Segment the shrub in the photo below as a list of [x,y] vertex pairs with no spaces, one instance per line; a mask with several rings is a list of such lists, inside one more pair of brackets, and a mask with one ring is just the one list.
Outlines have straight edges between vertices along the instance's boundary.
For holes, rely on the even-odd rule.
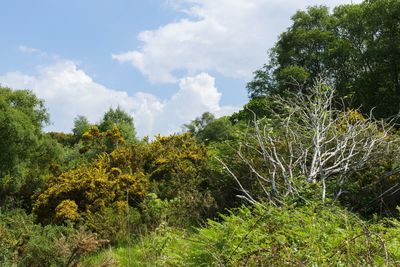
[[48,266],[76,266],[82,257],[96,251],[108,241],[99,239],[95,234],[88,233],[83,229],[76,230],[69,226],[59,226],[51,225],[43,226],[34,223],[34,216],[28,215],[22,210],[15,210],[11,212],[2,212],[0,209],[0,266],[27,266],[31,267]]
[[90,229],[96,233],[102,238],[109,240],[112,245],[126,245],[140,233],[142,228],[141,216],[138,210],[127,205],[125,201],[116,201],[112,206],[104,208],[97,212],[86,214],[85,221],[85,225]]
[[64,200],[56,207],[55,211],[55,215],[56,219],[62,221],[66,220],[75,221],[79,218],[78,207],[78,206],[75,201],[68,200]]
[[45,190],[35,196],[34,201],[33,212],[44,222],[60,222],[66,219],[75,220],[80,216],[86,217],[89,214],[94,213],[111,206],[120,201],[128,201],[129,205],[134,206],[141,202],[146,193],[147,182],[147,178],[142,172],[130,173],[125,173],[110,165],[110,157],[104,153],[91,165],[82,167],[63,173],[59,176],[52,179]]
[[148,154],[144,169],[149,175],[153,192],[161,199],[174,199],[175,212],[180,215],[175,216],[180,225],[196,222],[200,220],[210,213],[215,205],[214,200],[211,195],[208,188],[209,182],[206,175],[206,166],[208,158],[207,150],[205,146],[197,143],[190,134],[183,134],[164,137],[158,136],[155,141],[149,144]]

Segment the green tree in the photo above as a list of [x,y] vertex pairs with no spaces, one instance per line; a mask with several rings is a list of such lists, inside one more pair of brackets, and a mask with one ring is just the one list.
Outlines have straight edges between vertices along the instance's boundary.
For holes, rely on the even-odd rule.
[[213,142],[219,142],[230,139],[232,138],[233,132],[234,129],[232,124],[228,117],[222,117],[217,119],[216,119],[205,126],[203,130],[199,132],[196,138],[197,139],[206,143],[207,144]]
[[136,138],[136,131],[134,125],[133,117],[128,114],[119,107],[115,108],[117,109],[110,108],[104,115],[102,120],[99,125],[100,131],[105,132],[108,130],[111,130],[116,127],[120,130],[126,142],[129,143],[135,142]]
[[207,144],[211,142],[220,141],[228,139],[231,137],[232,126],[231,122],[228,117],[224,117],[216,119],[214,115],[209,112],[205,112],[199,117],[193,120],[188,124],[184,124],[184,128],[195,137],[197,141],[206,143]]
[[74,119],[74,127],[72,130],[74,136],[77,142],[78,141],[79,141],[84,133],[90,130],[91,126],[90,122],[88,120],[85,116],[79,116]]
[[201,131],[211,122],[215,120],[215,116],[212,113],[208,112],[204,112],[201,116],[196,118],[189,123],[190,124],[185,124],[184,126],[187,130],[189,132],[193,134],[193,136],[195,136]]
[[49,117],[44,105],[43,101],[39,100],[31,91],[23,90],[12,90],[9,88],[0,87],[0,206],[6,202],[13,205],[20,204],[26,207],[30,206],[30,197],[33,193],[42,183],[48,173],[52,163],[58,160],[60,147],[56,142],[42,133],[42,127],[49,122]]
[[43,125],[48,122],[48,115],[44,107],[43,102],[38,99],[32,92],[19,90],[15,92],[8,88],[0,88],[0,152],[0,173],[3,174],[14,172],[19,164],[27,160],[37,147],[41,131]]
[[297,12],[292,18],[292,25],[286,32],[282,33],[270,54],[270,61],[261,69],[255,72],[254,80],[248,84],[249,97],[267,96],[272,93],[309,88],[317,78],[321,77],[330,82],[332,86],[336,88],[337,97],[344,98],[345,104],[355,108],[360,108],[366,114],[374,107],[374,115],[378,117],[387,117],[399,113],[400,92],[400,2],[396,0],[370,0],[359,4],[338,6],[330,13],[328,8],[321,6],[311,7],[304,11]]

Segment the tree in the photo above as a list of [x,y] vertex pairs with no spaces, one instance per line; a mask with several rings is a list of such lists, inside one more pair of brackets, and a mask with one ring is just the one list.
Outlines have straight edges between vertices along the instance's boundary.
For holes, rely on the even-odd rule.
[[234,128],[229,118],[230,117],[223,117],[216,119],[208,124],[207,124],[202,131],[200,131],[196,137],[196,139],[206,143],[207,144],[211,143],[212,142],[221,142],[225,140],[228,140],[233,138],[233,134]]
[[193,120],[188,124],[184,124],[184,126],[187,130],[189,132],[195,136],[201,131],[211,122],[215,120],[215,116],[212,113],[208,112],[204,112],[201,116],[196,118]]
[[60,152],[60,147],[55,141],[49,138],[42,133],[42,127],[49,122],[49,117],[44,105],[43,101],[39,100],[31,91],[25,90],[12,90],[9,88],[0,87],[0,206],[6,202],[15,206],[20,204],[25,207],[29,208],[30,202],[30,197],[37,188],[41,186],[53,162],[57,162]]
[[0,157],[0,174],[4,175],[16,171],[17,166],[23,162],[30,159],[30,157],[37,147],[41,132],[42,126],[49,121],[48,115],[41,100],[37,99],[33,92],[21,90],[13,91],[8,88],[0,88],[0,148],[1,152]]
[[74,127],[72,130],[73,133],[76,140],[80,140],[82,136],[85,132],[89,131],[91,127],[91,125],[87,118],[84,116],[79,116],[74,119]]
[[215,142],[225,140],[231,138],[232,126],[231,122],[228,117],[224,117],[216,119],[214,115],[208,112],[204,112],[201,117],[198,117],[190,122],[189,124],[185,124],[184,126],[188,132],[192,134],[196,139],[197,141],[206,143],[207,144],[211,142]]
[[121,131],[124,138],[126,142],[131,143],[136,140],[136,132],[133,121],[133,118],[119,107],[115,108],[117,109],[110,108],[104,115],[102,120],[99,125],[100,131],[105,132],[108,130],[112,130],[115,127]]
[[300,90],[310,87],[320,76],[336,89],[336,98],[344,100],[346,105],[355,108],[360,108],[364,115],[374,108],[374,115],[379,118],[385,118],[399,113],[400,87],[400,2],[396,0],[370,0],[359,4],[338,6],[331,14],[327,8],[322,6],[309,8],[305,11],[299,11],[292,18],[292,26],[282,34],[270,54],[270,62],[261,69],[255,72],[254,80],[248,84],[249,97],[264,96],[289,90]]
[[[333,105],[334,90],[325,84],[319,82],[305,93],[299,93],[284,97],[275,96],[274,101],[285,113],[276,114],[273,118],[266,118],[254,121],[254,128],[249,130],[247,136],[240,145],[237,154],[253,175],[260,186],[262,195],[273,203],[280,202],[285,196],[301,196],[305,183],[312,184],[318,183],[321,194],[321,199],[325,201],[330,186],[329,196],[338,197],[342,192],[342,187],[350,174],[365,167],[384,153],[388,135],[391,127],[380,121],[376,121],[371,117],[364,117],[355,110],[337,110]],[[241,183],[228,164],[220,160],[223,165],[238,183],[246,199],[253,203],[258,201]]]
[[272,98],[269,96],[258,96],[260,97],[255,97],[251,99],[247,104],[245,104],[243,108],[237,112],[233,113],[230,117],[230,121],[234,124],[241,122],[245,122],[246,124],[253,121],[254,117],[261,118],[272,115],[271,110],[273,110],[274,103]]

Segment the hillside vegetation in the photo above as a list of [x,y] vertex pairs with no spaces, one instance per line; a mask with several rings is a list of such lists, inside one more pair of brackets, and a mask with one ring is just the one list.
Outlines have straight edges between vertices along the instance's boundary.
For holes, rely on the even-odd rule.
[[218,118],[207,112],[187,123],[182,132],[173,135],[138,138],[132,117],[120,108],[110,108],[99,122],[91,122],[81,115],[76,118],[71,133],[46,132],[42,129],[50,122],[45,104],[30,91],[0,87],[0,266],[302,266],[400,266],[400,136],[399,132],[400,90],[400,2],[396,0],[370,0],[363,3],[340,6],[332,10],[322,6],[312,7],[294,14],[291,27],[281,34],[264,67],[254,72],[254,79],[248,83],[249,102],[239,111],[229,116]]

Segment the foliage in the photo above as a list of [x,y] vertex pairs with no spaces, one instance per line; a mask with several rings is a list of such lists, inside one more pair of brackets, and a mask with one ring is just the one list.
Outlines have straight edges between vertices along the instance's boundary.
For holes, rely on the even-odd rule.
[[91,164],[97,157],[103,153],[109,153],[126,144],[126,142],[121,132],[117,127],[102,133],[97,126],[94,125],[90,126],[89,130],[85,132],[80,136],[71,134],[57,133],[48,133],[52,139],[58,142],[62,147],[62,151],[59,152],[60,159],[57,165],[53,165],[52,173],[57,176],[62,172],[78,168],[83,165]]
[[176,221],[182,223],[199,220],[203,216],[207,214],[214,205],[212,196],[207,188],[207,179],[203,175],[206,165],[208,157],[206,147],[198,143],[188,134],[176,135],[165,137],[158,136],[153,142],[149,144],[147,162],[145,165],[145,172],[149,174],[153,192],[157,194],[162,199],[175,199],[176,210],[178,218]]
[[78,206],[75,201],[71,200],[67,199],[69,200],[63,200],[60,204],[59,203],[55,209],[55,214],[56,220],[61,221],[67,220],[72,221],[77,221],[79,217],[78,208]]
[[218,266],[222,265],[235,266],[258,266],[262,265],[275,266],[307,266],[311,265],[320,266],[333,264],[341,266],[353,266],[378,265],[390,262],[394,263],[398,260],[399,254],[389,254],[396,251],[397,238],[395,233],[398,229],[389,228],[390,234],[386,234],[386,228],[381,224],[368,224],[346,211],[335,207],[329,208],[322,207],[318,204],[310,204],[302,207],[270,207],[266,209],[251,209],[243,208],[228,216],[224,216],[224,222],[209,221],[209,227],[200,230],[194,241],[186,259],[193,266],[200,264],[207,266]]
[[123,137],[128,143],[132,143],[136,141],[136,132],[133,121],[133,118],[119,107],[118,106],[115,110],[111,108],[104,114],[103,118],[100,123],[99,126],[100,131],[104,132],[118,128],[121,132]]
[[51,165],[59,160],[60,146],[42,133],[42,128],[48,121],[48,115],[45,109],[42,101],[37,98],[32,92],[25,90],[14,90],[0,87],[0,196],[0,205],[9,205],[15,207],[21,207],[30,208],[30,197],[34,191],[41,187],[47,176]]
[[146,196],[146,197],[141,206],[142,219],[144,224],[148,230],[152,231],[164,224],[172,224],[168,222],[171,213],[171,203],[174,201],[166,200],[162,200],[155,195],[157,194],[151,193]]
[[58,173],[63,172],[77,168],[83,165],[91,164],[101,153],[110,153],[122,145],[130,144],[134,141],[136,142],[134,135],[133,118],[118,108],[115,111],[112,109],[105,113],[103,119],[99,125],[91,124],[84,115],[76,117],[74,121],[74,127],[72,130],[73,134],[57,133],[48,133],[52,139],[56,140],[59,144],[63,146],[61,161],[57,168]]
[[[200,168],[202,163],[206,160],[207,156],[206,148],[202,145],[197,144],[189,134],[185,134],[181,135],[176,135],[165,137],[157,136],[155,140],[149,146],[149,162],[151,162],[146,170],[149,172],[151,180],[158,181],[161,183],[165,183],[167,181],[174,183],[179,182],[173,180],[185,179],[186,181],[194,178],[200,174]],[[163,197],[173,197],[174,195],[166,190],[160,189]]]
[[[249,130],[247,136],[240,145],[237,153],[259,184],[263,197],[273,202],[279,202],[282,196],[301,196],[305,181],[309,183],[317,183],[323,202],[328,196],[335,198],[342,194],[342,185],[348,181],[349,175],[364,168],[368,164],[379,158],[388,144],[387,140],[391,127],[382,122],[369,118],[365,118],[357,112],[352,110],[342,111],[333,107],[333,100],[334,90],[322,83],[317,83],[305,93],[298,93],[286,98],[274,96],[274,104],[281,106],[281,110],[285,110],[285,115],[276,113],[273,117],[254,121],[254,128]],[[253,203],[257,202],[250,191],[242,185],[240,181],[227,164],[220,160],[226,169],[237,181],[243,193],[243,197]]]
[[14,171],[18,165],[29,159],[34,150],[38,146],[42,125],[47,122],[48,118],[42,102],[35,97],[30,91],[13,91],[7,88],[1,88],[0,93],[0,106],[1,110],[0,117],[0,129],[1,139],[0,148],[2,152],[0,155],[0,170],[1,174],[10,173]]
[[74,145],[75,141],[73,134],[66,133],[60,132],[49,132],[45,134],[50,138],[56,141],[61,145],[64,147],[70,147]]
[[119,129],[115,127],[109,130],[104,131],[100,131],[100,129],[96,126],[92,126],[89,131],[85,132],[82,136],[83,141],[81,144],[79,151],[89,161],[93,160],[97,156],[102,153],[110,153],[121,145],[125,144],[125,140],[122,133]]
[[215,116],[212,113],[208,112],[204,112],[201,116],[202,117],[198,117],[193,120],[188,124],[185,124],[184,126],[187,130],[187,131],[191,133],[195,136],[201,131],[211,122],[215,120]]
[[242,109],[235,113],[230,117],[230,119],[233,123],[237,123],[242,121],[246,122],[250,122],[254,120],[255,116],[257,118],[262,118],[267,116],[271,116],[271,108],[273,104],[272,98],[268,97],[256,97],[251,99],[250,100]]
[[400,199],[399,190],[400,175],[399,160],[400,139],[397,132],[387,138],[390,145],[386,150],[385,153],[381,153],[380,157],[374,161],[368,164],[365,168],[354,173],[349,178],[349,182],[345,184],[340,197],[341,204],[350,208],[354,211],[368,218],[376,215],[383,216],[397,216],[398,212],[397,208]]
[[88,166],[83,166],[77,169],[68,171],[50,180],[45,190],[37,194],[34,198],[33,212],[43,221],[50,222],[55,222],[74,219],[76,220],[81,216],[86,217],[93,213],[98,212],[105,208],[110,207],[121,201],[127,201],[130,205],[135,206],[140,203],[145,195],[147,184],[147,177],[141,172],[129,173],[123,172],[116,166],[109,165],[113,158],[105,154],[100,156],[94,163]]
[[91,126],[91,125],[87,118],[83,116],[79,116],[74,119],[74,126],[72,130],[74,138],[75,143],[79,141],[82,137],[84,133],[90,130]]
[[34,216],[28,215],[22,210],[17,210],[10,212],[4,212],[0,211],[0,266],[27,266],[31,267],[40,266],[76,266],[82,257],[88,254],[96,251],[106,243],[106,240],[99,240],[95,234],[90,234],[82,229],[76,230],[68,226],[59,226],[49,225],[44,227],[34,223]]
[[219,142],[233,138],[233,126],[229,117],[223,117],[216,119],[213,114],[206,112],[200,117],[198,117],[190,122],[189,124],[185,124],[184,126],[187,132],[191,133],[198,142],[208,144],[212,142]]
[[374,108],[374,115],[379,118],[386,118],[398,113],[398,104],[400,96],[399,68],[400,38],[399,20],[400,4],[398,0],[372,0],[357,4],[338,6],[331,14],[327,7],[319,6],[311,7],[304,11],[298,11],[292,18],[292,25],[287,31],[283,32],[270,54],[270,62],[261,69],[255,72],[255,77],[248,85],[249,94],[252,98],[278,92],[280,93],[287,89],[294,90],[309,87],[316,79],[321,77],[330,81],[332,86],[336,88],[338,97],[345,98],[346,105],[355,108],[361,108],[362,113],[367,114]]
[[243,200],[239,197],[242,193],[236,180],[226,171],[218,160],[219,159],[229,160],[230,168],[236,175],[242,185],[249,189],[253,189],[254,181],[248,168],[237,155],[237,148],[242,140],[243,133],[238,136],[235,135],[233,139],[222,142],[217,142],[211,143],[208,147],[209,160],[208,160],[205,174],[207,175],[209,182],[208,186],[216,203],[218,212],[226,212],[227,209],[239,206],[243,203]]
[[87,214],[84,223],[86,227],[87,227],[104,239],[108,240],[113,245],[127,245],[134,238],[141,233],[144,227],[141,221],[141,215],[138,209],[131,207],[124,201],[118,201],[109,206],[102,209],[96,212]]
[[144,237],[132,247],[113,249],[110,253],[119,261],[121,266],[148,266],[287,266],[387,266],[397,264],[400,256],[398,248],[399,236],[399,222],[395,219],[378,222],[366,222],[346,210],[336,207],[326,207],[316,202],[301,206],[289,206],[261,208],[260,206],[251,208],[245,207],[232,211],[229,215],[222,215],[222,221],[209,221],[207,226],[192,233],[185,231],[162,227],[155,232]]
[[[332,11],[320,5],[294,14],[291,27],[283,33],[270,53],[270,62],[255,72],[255,77],[248,85],[250,100],[241,110],[228,117],[216,118],[208,111],[184,126],[186,133],[137,140],[133,118],[119,107],[107,111],[99,123],[91,124],[83,115],[75,118],[72,133],[43,133],[42,129],[50,120],[42,102],[31,91],[0,88],[0,266],[326,266],[394,266],[400,263],[400,223],[397,219],[400,187],[400,138],[391,121],[375,120],[398,113],[400,94],[400,3],[395,0],[369,0],[360,4],[339,6]],[[92,255],[107,243],[114,247]]]

